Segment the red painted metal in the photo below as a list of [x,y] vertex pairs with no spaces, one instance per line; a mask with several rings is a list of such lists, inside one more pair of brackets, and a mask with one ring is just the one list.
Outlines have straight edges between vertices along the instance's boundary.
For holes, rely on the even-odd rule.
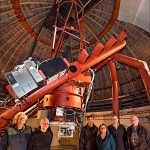
[[15,106],[17,107],[13,110],[7,110],[2,113],[1,112],[0,125],[0,130],[2,130],[7,125],[8,121],[3,121],[5,120],[1,118],[4,118],[9,119],[13,117],[17,112],[25,110],[25,109],[34,104],[37,100],[42,98],[42,97],[48,93],[50,93],[56,88],[62,85],[67,82],[70,82],[71,80],[75,80],[76,77],[79,78],[79,76],[89,68],[93,66],[114,54],[115,53],[119,52],[126,44],[126,41],[124,40],[116,46],[114,46],[108,51],[104,51],[101,53],[96,57],[91,57],[90,61],[88,61],[89,57],[85,62],[86,63],[80,64],[79,62],[75,62],[69,65],[76,67],[76,72],[71,72],[69,69],[68,72],[57,80],[54,81],[50,83],[39,89],[26,98],[25,97],[25,101],[21,103],[21,106]]
[[[67,1],[60,1],[58,5],[57,13],[55,23],[55,27],[58,27],[56,26],[60,24],[59,20],[62,20],[63,21],[63,25],[62,30],[60,34],[59,38],[55,46],[54,51],[53,58],[57,57],[58,53],[59,52],[61,47],[63,43],[65,32],[64,34],[65,30],[72,32],[70,33],[74,32],[74,31],[79,33],[81,39],[83,39],[84,40],[80,40],[80,50],[82,49],[86,49],[86,45],[85,42],[82,41],[85,40],[84,21],[83,23],[84,17],[83,18],[84,14],[84,10],[82,4],[78,1],[73,0],[69,0]],[[65,18],[61,17],[60,11],[62,6],[67,4],[69,5],[70,3],[70,7],[67,15]],[[75,18],[75,23],[71,24],[69,24],[69,19],[71,16],[73,12],[74,20]],[[81,11],[81,16],[79,19],[79,11]],[[77,9],[78,7],[79,9],[79,10]]]
[[[113,57],[118,53],[115,53],[109,57],[102,62],[99,63],[94,66],[93,69],[95,73],[99,71],[103,66],[104,68],[104,64],[105,66],[108,62],[109,64],[109,61],[113,59]],[[121,31],[118,36],[117,36],[115,45],[116,45],[123,41],[127,36],[127,34],[123,31]],[[106,44],[105,43],[105,45],[106,45]]]
[[63,27],[58,41],[55,48],[55,52],[53,57],[57,57],[58,51],[60,48],[62,44],[62,42],[64,38],[64,34],[65,28],[67,24],[68,19],[70,15],[73,5],[73,3],[72,3],[70,8],[69,11],[69,12],[66,19]]
[[150,103],[150,71],[148,67],[146,62],[133,58],[126,56],[125,56],[121,54],[117,54],[114,58],[114,60],[115,60],[128,65],[134,67],[138,69],[140,73],[145,86],[149,101]]
[[22,106],[16,106],[14,110],[5,110],[5,112],[1,113],[0,124],[0,130],[5,127],[8,123],[8,120],[4,121],[6,120],[2,119],[2,117],[6,119],[11,119],[17,112],[25,110],[25,109],[33,104],[39,99],[43,97],[45,95],[50,92],[54,89],[67,81],[68,79],[67,75],[65,75],[58,80],[54,81],[39,89],[33,93],[28,97],[26,98],[26,102],[22,102],[21,105]]
[[85,50],[82,50],[79,54],[78,58],[78,62],[82,64],[86,61],[89,55]]
[[[34,33],[34,31],[31,27],[26,20],[26,17],[25,17],[23,12],[22,11],[20,4],[20,1],[18,0],[11,0],[12,6],[13,10],[14,8],[14,13],[15,13],[18,19],[24,28],[33,38],[37,38],[37,35],[35,31]],[[50,42],[46,40],[41,37],[39,37],[38,40],[39,41],[45,44],[46,45],[50,46],[51,48],[51,43]]]
[[46,94],[43,99],[43,107],[50,107],[54,106],[54,100],[52,99],[53,95],[51,94]]
[[[87,61],[89,61],[89,62],[96,58],[97,55],[98,57],[98,54],[101,55],[99,54],[103,52],[101,51],[107,52],[105,51],[109,51],[110,47],[111,48],[114,44],[115,46],[116,40],[114,37],[110,37],[110,39],[106,42],[104,46],[100,43],[99,42],[93,50],[92,49],[92,54]],[[99,49],[96,54],[96,51],[99,47]],[[102,63],[100,62],[99,62],[100,64]]]
[[115,63],[112,61],[111,60],[108,64],[110,71],[111,78],[112,84],[112,101],[113,113],[119,117],[119,88],[118,84],[119,86],[118,79],[116,69]]
[[[93,58],[94,57],[90,56],[85,63],[81,66],[83,70],[85,70],[89,68],[102,61],[103,60],[104,60],[109,57],[115,53],[117,53],[126,45],[126,41],[124,39],[123,41],[116,46],[116,45],[111,48],[111,49],[103,51],[104,52],[101,52],[98,56]],[[90,61],[87,61],[89,60],[90,58]]]
[[[44,97],[44,107],[49,107],[58,106],[69,107],[73,108],[74,107],[82,109],[83,97],[83,87],[89,85],[91,81],[91,77],[89,71],[88,73],[88,68],[93,67],[95,72],[99,71],[105,64],[109,65],[112,81],[113,108],[113,112],[119,117],[119,100],[118,95],[119,91],[118,82],[115,65],[113,59],[136,68],[139,70],[141,75],[150,101],[150,72],[145,62],[132,58],[118,54],[126,44],[126,41],[123,39],[127,36],[124,31],[120,33],[117,38],[112,37],[107,41],[104,47],[101,43],[98,43],[96,47],[92,50],[92,55],[88,56],[90,55],[86,52],[86,44],[83,40],[85,39],[84,24],[84,10],[81,4],[74,0],[69,0],[65,1],[58,1],[58,7],[56,16],[55,25],[57,28],[59,16],[59,10],[62,5],[66,3],[71,3],[68,14],[64,20],[62,20],[64,18],[60,18],[63,23],[63,27],[58,40],[54,49],[53,55],[51,50],[50,56],[57,57],[58,52],[59,52],[64,40],[65,36],[65,30],[72,32],[78,32],[82,40],[80,40],[80,44],[78,61],[74,62],[71,64],[68,63],[67,60],[65,61],[68,67],[72,67],[76,68],[76,71],[71,71],[71,69],[67,71],[67,73],[58,79],[40,88],[36,91],[27,97],[23,99],[21,104],[14,107],[15,108],[10,110],[4,109],[0,110],[0,130],[4,129],[8,125],[8,120],[12,118],[17,112],[22,111],[34,104],[38,100]],[[76,24],[68,24],[68,20],[70,16],[74,10],[76,17]],[[21,10],[17,11],[16,9],[17,8],[21,9],[19,5],[18,0],[15,0],[13,5],[13,7],[16,3],[18,7],[14,8],[17,15],[22,19],[23,17],[19,15]],[[28,31],[31,30],[23,19],[21,22]],[[81,10],[81,16],[79,19],[77,5]],[[35,33],[31,32],[32,36],[36,37]],[[74,92],[73,88],[77,89]],[[45,43],[48,41],[44,41]]]
[[98,43],[92,51],[92,55],[96,57],[97,56],[100,54],[104,47],[101,43]]
[[112,35],[106,43],[105,42],[104,50],[109,50],[117,41]]
[[83,97],[83,88],[81,87],[77,87],[76,84],[77,83],[71,82],[67,83],[65,83],[62,85],[58,87],[58,88],[51,92],[51,101],[55,102],[54,103],[54,106],[58,106],[69,107],[70,109],[70,107],[74,108],[73,107],[82,109]]

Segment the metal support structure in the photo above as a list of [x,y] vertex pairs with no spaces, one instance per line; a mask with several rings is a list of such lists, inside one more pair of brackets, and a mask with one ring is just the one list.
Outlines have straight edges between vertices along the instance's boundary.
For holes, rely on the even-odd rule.
[[[91,67],[102,61],[106,59],[115,53],[117,53],[126,45],[126,41],[124,40],[117,45],[118,46],[113,45],[107,49],[106,49],[101,53],[96,56],[91,56],[87,57],[85,61],[81,64],[78,62],[74,62],[69,65],[69,69],[66,74],[62,76],[58,79],[53,81],[41,88],[36,91],[27,97],[26,97],[24,102],[21,103],[21,105],[17,105],[15,109],[16,110],[7,110],[7,109],[1,113],[0,120],[0,130],[4,129],[4,127],[6,127],[8,123],[8,120],[6,121],[2,118],[9,119],[11,119],[16,113],[20,111],[24,111],[27,108],[35,103],[36,103],[36,101],[40,99],[45,95],[48,93],[50,93],[56,88],[65,83],[76,79],[79,81],[80,77],[80,75]],[[87,53],[84,49],[81,54],[82,55],[84,56],[85,53]],[[70,69],[72,68],[76,69],[74,70]],[[83,79],[84,81],[84,78]]]
[[115,60],[119,62],[123,63],[138,69],[140,73],[145,86],[145,87],[148,97],[150,103],[150,71],[148,67],[146,62],[133,58],[126,56],[125,56],[121,54],[117,54],[114,58],[114,60]]
[[[79,34],[79,37],[76,36],[76,38],[80,39],[80,49],[86,48],[86,43],[87,41],[85,39],[84,22],[84,12],[83,5],[78,1],[73,0],[70,0],[66,1],[61,1],[58,5],[57,13],[55,22],[54,26],[55,28],[55,32],[53,34],[53,51],[54,49],[53,55],[52,57],[54,58],[58,56],[58,52],[59,52],[63,43],[63,41],[65,38],[65,33],[72,35],[70,36],[74,36],[76,35],[72,34],[74,32]],[[59,31],[61,30],[61,32],[58,39],[56,39],[56,35],[57,34],[56,29],[59,29]],[[63,11],[69,12],[67,14],[61,14],[61,9],[67,9]],[[80,17],[80,19],[78,15],[79,13],[80,10],[82,12]],[[71,23],[68,21],[72,19],[73,21]],[[63,23],[63,27],[61,28],[60,27],[62,23]],[[56,40],[57,40],[56,45],[55,42]],[[70,5],[70,7],[67,6]]]
[[[2,130],[7,126],[8,122],[17,112],[26,110],[27,115],[30,111],[31,112],[37,108],[36,102],[41,99],[47,94],[53,94],[54,96],[53,101],[56,102],[52,105],[58,106],[67,107],[69,106],[82,109],[82,100],[79,99],[79,104],[76,99],[77,93],[75,96],[71,93],[74,97],[74,101],[68,102],[62,100],[61,94],[58,100],[55,99],[58,98],[59,89],[63,88],[62,93],[67,93],[64,97],[71,91],[66,91],[65,85],[69,85],[67,83],[77,81],[80,85],[89,84],[89,78],[86,78],[84,73],[90,68],[94,66],[93,70],[96,74],[104,65],[108,64],[110,71],[112,83],[112,95],[113,113],[119,117],[119,87],[115,64],[113,60],[129,65],[138,69],[140,73],[145,86],[148,97],[150,103],[150,71],[146,63],[146,62],[126,56],[118,54],[126,44],[126,41],[123,39],[127,36],[123,31],[116,39],[112,36],[109,40],[104,46],[98,42],[99,46],[93,49],[91,56],[86,52],[87,48],[86,43],[90,43],[85,40],[84,21],[84,7],[80,1],[70,0],[63,0],[58,2],[56,18],[54,26],[56,30],[52,31],[53,35],[52,39],[53,45],[47,41],[39,37],[38,36],[38,41],[45,43],[46,45],[50,45],[50,57],[56,58],[63,44],[66,39],[65,34],[67,33],[70,37],[72,36],[80,40],[79,56],[78,60],[70,64],[66,61],[68,69],[64,75],[57,79],[41,87],[29,95],[22,98],[19,102],[14,104],[10,110],[4,108],[0,110],[0,130]],[[32,37],[37,38],[37,34],[33,31],[26,21],[21,11],[20,5],[18,0],[11,0],[14,10],[20,21],[26,30],[30,33]],[[120,0],[116,0],[116,7],[110,20],[108,24],[102,33],[97,37],[93,31],[85,24],[85,25],[96,39],[91,41],[90,44],[94,43],[100,39],[112,26],[117,18],[119,10]],[[60,12],[62,8],[65,10],[69,3],[69,7],[67,7],[67,15],[64,10],[64,15]],[[74,34],[75,33],[79,34],[79,37]],[[71,37],[69,40],[71,46]],[[79,92],[79,98],[81,95]],[[72,21],[68,19],[73,19]]]
[[119,94],[119,86],[117,74],[116,69],[115,63],[112,61],[111,60],[108,64],[110,72],[111,79],[112,83],[112,100],[113,114],[117,115],[119,119],[120,114],[119,116],[119,96],[118,98]]

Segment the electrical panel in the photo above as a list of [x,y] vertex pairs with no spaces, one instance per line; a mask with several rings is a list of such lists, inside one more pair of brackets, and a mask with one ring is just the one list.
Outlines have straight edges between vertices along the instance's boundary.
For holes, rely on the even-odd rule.
[[34,80],[29,73],[26,68],[22,68],[24,69],[20,69],[19,71],[10,72],[5,74],[5,76],[9,83],[12,88],[17,96],[20,98],[22,97],[34,89],[38,87],[36,82]]
[[16,66],[13,71],[6,73],[5,72],[5,76],[11,87],[18,98],[20,98],[24,96],[33,90],[37,88],[39,84],[43,81],[43,79],[42,77],[36,69],[35,66],[36,66],[34,62],[30,59],[24,62],[24,64]]
[[[29,60],[23,61],[25,62],[21,65],[16,66],[13,71],[4,74],[9,83],[16,96],[16,97],[20,98],[26,95],[35,89],[38,88],[39,85],[44,84],[43,80],[45,80],[41,75],[36,68],[36,65],[32,58],[27,59]],[[55,58],[47,60],[41,63],[38,67],[42,73],[46,77],[46,81],[45,83],[47,84],[53,81],[58,79],[66,73],[67,66],[64,62],[62,58],[58,57],[59,58]],[[10,95],[12,92],[13,91],[10,91]],[[9,87],[8,90],[10,89]]]
[[43,79],[37,70],[33,65],[31,61],[30,60],[26,60],[25,62],[24,60],[24,64],[28,71],[31,75],[35,81],[37,83],[41,83],[39,82],[43,81]]

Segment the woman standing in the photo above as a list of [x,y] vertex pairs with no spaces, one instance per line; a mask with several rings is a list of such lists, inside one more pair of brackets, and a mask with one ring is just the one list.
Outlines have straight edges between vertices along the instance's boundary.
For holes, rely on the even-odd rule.
[[107,132],[107,128],[105,124],[101,124],[99,127],[99,134],[96,139],[97,149],[98,150],[115,150],[115,142],[112,136],[112,135]]

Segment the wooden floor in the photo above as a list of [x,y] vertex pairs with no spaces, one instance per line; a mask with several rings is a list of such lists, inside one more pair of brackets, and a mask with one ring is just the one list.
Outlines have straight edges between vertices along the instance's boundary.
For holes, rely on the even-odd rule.
[[77,146],[51,146],[50,150],[79,150],[79,147]]

